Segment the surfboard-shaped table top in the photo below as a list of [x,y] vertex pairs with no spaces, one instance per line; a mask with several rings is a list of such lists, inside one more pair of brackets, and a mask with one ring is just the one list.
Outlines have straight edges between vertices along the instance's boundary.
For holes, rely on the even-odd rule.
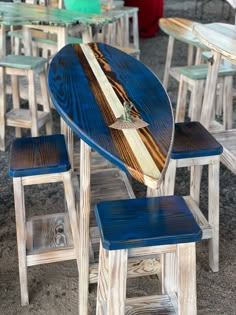
[[[75,133],[92,148],[120,168],[129,173],[140,182],[154,189],[158,187],[162,179],[163,173],[166,168],[172,146],[174,129],[173,113],[169,98],[161,83],[151,71],[139,61],[119,50],[106,44],[100,43],[91,43],[87,44],[70,44],[61,49],[54,57],[50,64],[48,75],[49,92],[56,110]],[[124,109],[128,103],[134,106],[129,110],[132,120],[148,124],[146,127],[125,129],[113,129],[111,125],[120,121],[120,117],[124,117]]]

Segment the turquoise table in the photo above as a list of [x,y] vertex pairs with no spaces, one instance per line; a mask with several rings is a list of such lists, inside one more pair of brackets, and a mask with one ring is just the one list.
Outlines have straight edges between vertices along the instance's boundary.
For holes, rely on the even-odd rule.
[[[112,163],[126,172],[145,185],[149,187],[149,195],[156,191],[160,184],[167,165],[172,145],[174,129],[174,125],[171,103],[162,85],[155,75],[140,62],[117,49],[102,43],[91,43],[89,44],[71,44],[66,46],[55,55],[50,64],[48,75],[48,85],[51,98],[56,109],[68,126],[81,138],[80,147],[80,214],[79,218],[80,242],[79,291],[80,314],[86,315],[88,310],[89,254],[90,189],[90,153],[91,147]],[[135,122],[128,123],[131,129],[114,129],[110,126],[118,123],[119,127],[125,127],[120,116],[124,117],[125,107]],[[139,129],[135,129],[133,124],[146,122],[148,125]],[[132,109],[126,105],[133,103]]]

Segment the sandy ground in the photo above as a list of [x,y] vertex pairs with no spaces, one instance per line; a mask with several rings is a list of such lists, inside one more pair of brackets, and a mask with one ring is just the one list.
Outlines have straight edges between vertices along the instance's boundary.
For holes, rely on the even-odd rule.
[[[9,147],[5,153],[0,152],[0,315],[25,315],[29,314],[36,315],[60,315],[78,314],[78,276],[75,261],[36,266],[28,269],[28,278],[30,297],[30,306],[20,307],[20,295],[16,244],[15,221],[13,198],[12,181],[8,174]],[[197,245],[197,275],[198,315],[236,315],[236,205],[236,177],[221,165],[220,178],[220,272],[215,274],[210,271],[207,262],[207,242],[202,242]],[[204,22],[223,21],[233,23],[234,18],[226,4],[223,11],[221,0],[214,0],[206,7],[202,17],[195,14],[194,1],[174,0],[165,0],[165,16],[180,16]],[[61,185],[49,185],[26,190],[26,207],[31,209],[31,213],[42,213],[41,209],[46,213],[63,211],[62,190]],[[160,31],[155,38],[141,40],[141,60],[162,80],[167,43],[167,36]],[[148,278],[129,281],[128,290],[128,296],[145,295],[153,293],[159,289],[155,277]],[[188,171],[177,173],[176,193],[182,195],[188,192]],[[184,64],[186,59],[186,46],[178,42],[176,46],[174,62],[179,65]],[[202,184],[201,206],[206,214],[207,194],[207,173],[204,169]],[[95,314],[96,285],[90,285],[90,314]],[[172,80],[168,91],[174,108],[176,101],[177,83]],[[144,187],[133,181],[133,186],[137,196],[144,196]],[[55,132],[59,131],[58,115],[54,112]],[[9,129],[7,134],[8,144],[13,135],[13,130]],[[12,99],[8,98],[10,105]]]

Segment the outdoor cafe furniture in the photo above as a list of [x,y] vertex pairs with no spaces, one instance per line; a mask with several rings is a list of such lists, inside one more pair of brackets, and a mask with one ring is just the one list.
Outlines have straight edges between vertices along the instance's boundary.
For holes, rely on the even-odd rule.
[[[198,24],[194,25],[193,30],[194,33],[199,39],[205,45],[212,51],[212,62],[208,66],[208,74],[201,113],[200,121],[206,128],[210,128],[214,104],[214,92],[216,89],[218,70],[222,59],[225,59],[236,65],[236,27],[232,25],[220,23],[213,23],[204,25]],[[219,130],[213,132],[214,137],[221,143],[224,149],[221,159],[222,163],[231,171],[236,175],[236,129],[230,129],[225,131]],[[233,113],[228,108],[228,115],[232,117]]]
[[[162,193],[158,188],[164,175],[171,149],[173,138],[173,122],[172,111],[167,94],[158,80],[142,63],[114,48],[105,44],[96,43],[76,45],[67,45],[53,58],[49,68],[48,82],[51,99],[57,111],[71,129],[81,138],[80,153],[80,265],[79,289],[80,295],[79,302],[81,314],[87,314],[88,300],[88,283],[97,281],[97,270],[91,259],[95,259],[91,246],[96,248],[99,241],[98,232],[93,226],[94,215],[90,208],[90,192],[93,179],[90,184],[90,163],[91,151],[90,147],[96,151],[112,163],[148,187],[147,196],[152,197]],[[113,189],[108,169],[102,171],[104,175],[97,194],[94,187],[92,192],[99,201],[124,199],[124,193],[121,188],[119,193]],[[184,199],[200,226],[204,238],[212,238],[212,227],[207,221],[198,207],[197,202],[191,201],[187,195]],[[154,268],[153,273],[145,267],[136,271],[137,266],[141,266],[140,261],[145,261],[140,258],[136,265],[128,264],[128,276],[151,274],[156,274],[158,270]],[[170,270],[175,258],[171,253],[165,261],[165,270]],[[136,129],[131,124],[136,121],[140,123],[149,123],[147,127]],[[186,140],[186,135],[182,136],[182,144],[187,152],[189,144]],[[206,144],[206,150],[200,152],[199,160],[210,151]],[[197,145],[193,143],[190,148],[199,153]],[[104,187],[106,180],[109,188],[105,194]],[[206,141],[205,136],[207,132],[203,132],[202,142]],[[131,121],[123,120],[131,115]],[[122,129],[129,126],[134,129]],[[98,175],[96,171],[92,176]],[[90,214],[92,223],[90,224]]]
[[[195,22],[191,20],[177,17],[172,17],[168,18],[161,18],[159,21],[159,25],[162,31],[169,36],[168,43],[164,73],[163,82],[164,87],[167,89],[169,80],[169,76],[174,77],[178,82],[180,78],[180,74],[177,67],[171,67],[174,50],[174,45],[176,40],[180,41],[187,44],[188,48],[188,56],[187,65],[189,66],[195,64],[200,64],[202,57],[202,51],[207,49],[205,45],[200,42],[193,33],[192,28]],[[194,48],[196,48],[196,56],[195,61],[193,60],[194,54]]]
[[[196,280],[196,257],[195,242],[200,241],[202,232],[182,197],[176,196],[111,201],[99,203],[96,207],[95,212],[101,239],[99,263],[99,269],[97,295],[97,308],[96,315],[152,314],[154,309],[153,305],[160,304],[156,309],[155,314],[164,314],[197,315]],[[162,255],[162,259],[173,253],[176,255],[176,261],[172,268],[176,269],[176,278],[171,278],[172,274],[169,270],[165,270],[163,277],[164,294],[160,295],[126,298],[127,267],[128,257],[143,255]],[[138,312],[134,307],[135,304],[139,304]],[[166,287],[166,276],[170,281]],[[172,303],[176,297],[176,303]]]
[[[69,246],[73,258],[77,258],[77,265],[78,263],[79,233],[78,229],[74,189],[72,183],[71,168],[67,152],[65,140],[62,134],[46,136],[21,138],[17,138],[13,141],[11,150],[9,174],[13,179],[16,223],[17,241],[19,272],[21,295],[21,306],[29,304],[29,300],[27,274],[27,267],[52,262],[70,259],[68,252],[61,250],[62,246]],[[64,223],[68,225],[67,230],[70,230],[70,234],[65,236],[63,223],[63,214],[51,215],[38,215],[27,220],[25,205],[24,187],[32,185],[41,184],[55,183],[62,182],[64,187],[65,197],[68,210],[68,219]]]

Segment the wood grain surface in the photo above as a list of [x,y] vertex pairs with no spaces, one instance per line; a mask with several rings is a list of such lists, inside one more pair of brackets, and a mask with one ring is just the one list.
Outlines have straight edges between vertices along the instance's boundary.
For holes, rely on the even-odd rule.
[[[102,155],[123,170],[128,172],[139,181],[153,188],[157,188],[162,178],[162,174],[168,161],[173,139],[173,121],[172,108],[168,97],[160,82],[151,71],[140,62],[115,48],[101,43],[92,43],[88,44],[77,44],[65,46],[53,59],[49,68],[48,81],[50,94],[55,107],[59,113],[76,134]],[[125,101],[132,102],[134,106],[131,111],[131,116],[143,119],[150,126],[136,130],[116,130],[108,127],[125,112],[123,105]]]

